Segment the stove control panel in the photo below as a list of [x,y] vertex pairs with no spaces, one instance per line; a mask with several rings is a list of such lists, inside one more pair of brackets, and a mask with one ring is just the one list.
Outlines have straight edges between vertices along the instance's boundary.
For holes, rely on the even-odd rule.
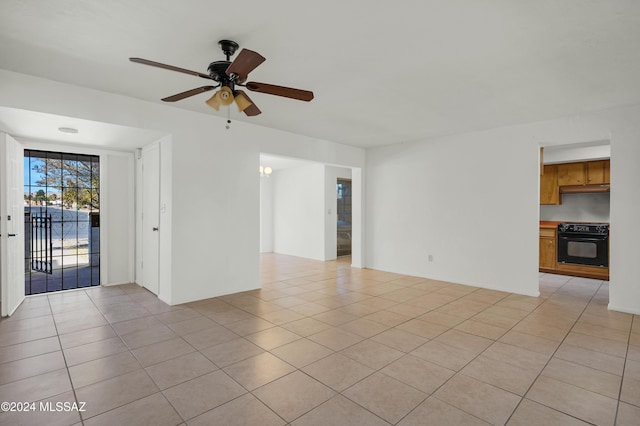
[[602,235],[609,235],[609,228],[607,224],[584,224],[566,223],[558,224],[558,232],[561,233],[581,234]]

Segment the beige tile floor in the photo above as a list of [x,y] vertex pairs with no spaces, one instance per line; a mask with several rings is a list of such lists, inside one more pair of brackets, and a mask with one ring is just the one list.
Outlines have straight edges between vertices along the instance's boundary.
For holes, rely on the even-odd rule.
[[[94,288],[28,298],[11,318],[0,321],[0,401],[35,402],[36,412],[5,412],[0,415],[1,425],[181,425],[403,425],[581,425],[640,425],[640,317],[607,310],[608,282],[540,274],[541,297],[535,298],[384,272],[349,268],[348,260],[321,262],[280,255],[262,255],[262,289],[171,307],[135,284]],[[83,411],[41,411],[40,403],[86,403]]]

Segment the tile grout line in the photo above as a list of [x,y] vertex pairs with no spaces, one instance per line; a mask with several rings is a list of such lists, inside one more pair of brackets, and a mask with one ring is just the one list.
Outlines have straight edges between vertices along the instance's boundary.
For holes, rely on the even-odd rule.
[[[595,297],[597,293],[605,281],[602,281],[596,290],[589,299],[585,306],[577,317],[570,329],[567,332],[560,343],[553,352],[545,364],[536,377],[531,383],[505,423],[507,424],[533,386],[540,377],[559,349],[564,342],[571,331],[579,321],[579,320]],[[581,421],[587,422],[586,420],[578,418],[570,414],[552,407],[550,407],[537,401],[533,401],[555,411],[562,413],[573,418],[575,418]],[[570,278],[568,281],[550,295],[550,297],[571,281]],[[535,310],[531,312],[532,314]]]
[[[549,358],[549,359],[542,368],[536,377],[531,383],[529,387],[526,392],[524,392],[523,396],[521,396],[510,391],[497,386],[490,383],[487,383],[482,380],[476,379],[472,377],[468,376],[466,377],[469,377],[474,380],[478,380],[478,381],[487,385],[492,386],[515,395],[520,398],[520,400],[511,413],[505,423],[505,425],[508,421],[513,415],[517,409],[520,405],[523,399],[525,399],[526,394],[531,387],[535,382],[542,372],[548,363],[553,357],[553,353]],[[494,340],[493,343],[486,348],[480,352],[475,357],[465,364],[465,366],[461,368],[461,369],[457,371],[448,379],[444,382],[437,388],[433,391],[429,397],[433,396],[435,398],[442,402],[447,403],[445,404],[452,405],[447,402],[442,400],[436,396],[435,397],[435,393],[447,383],[459,374],[467,376],[462,372],[463,369],[471,363],[478,358],[492,346],[496,343],[500,341]],[[541,306],[548,301],[549,298],[545,298],[545,300],[537,306],[534,310],[530,311],[527,315],[519,320],[509,329],[501,336],[500,337],[504,336],[508,332],[513,330],[519,323],[523,321],[537,310]],[[486,421],[483,419],[481,419],[473,414],[466,411],[458,407],[452,406],[455,408],[483,421]],[[508,295],[495,302],[485,309],[485,310],[492,306],[494,306],[501,301],[505,299]],[[404,416],[406,417],[407,416],[418,408],[418,406],[417,406]],[[455,326],[453,326],[446,331],[440,334],[441,335],[447,332],[448,331],[453,330]],[[461,330],[458,330],[458,331],[475,336],[478,336]],[[566,281],[565,284],[552,293],[553,294],[566,284]],[[451,346],[443,342],[440,344],[442,344],[447,346]],[[439,336],[439,335],[431,339],[429,341],[433,340]],[[514,346],[507,343],[502,343],[512,346]],[[561,342],[558,346],[558,348],[559,348],[562,343]],[[532,336],[536,337],[540,337],[538,336],[532,335]],[[455,300],[451,302],[448,303],[456,302],[455,301]],[[530,333],[526,333],[522,332],[525,334],[529,334]],[[479,336],[477,337],[481,337],[483,336]],[[586,309],[586,305],[585,308],[583,309]],[[577,318],[576,321],[577,323]],[[525,348],[520,348],[523,349]]]
[[[398,422],[400,422],[412,412],[414,411],[428,399],[434,395],[438,390],[459,373],[459,371],[454,372],[454,374],[448,379],[435,389],[431,394],[427,394],[421,390],[416,388],[413,386],[397,379],[394,377],[388,375],[381,371],[388,366],[399,359],[403,358],[408,355],[413,351],[407,352],[400,351],[404,354],[397,359],[386,364],[378,369],[371,369],[374,371],[351,385],[343,390],[337,393],[350,401],[366,410],[372,414],[380,418],[377,414],[372,412],[368,409],[357,402],[353,400],[343,393],[350,389],[363,381],[377,373],[379,373],[391,378],[391,379],[396,380],[403,384],[412,388],[422,393],[426,394],[426,397],[412,409],[399,419]],[[398,324],[378,333],[371,336],[363,340],[352,345],[346,347],[339,351],[335,351],[335,353],[340,353],[346,349],[350,348],[359,344],[367,340],[371,340],[371,338],[383,333],[389,330],[394,329],[401,325],[413,320],[418,319],[418,317],[426,314],[448,305],[457,301],[479,290],[479,287],[478,289],[458,297],[440,306],[433,308],[418,316],[412,317]],[[428,340],[425,344],[430,341],[434,340],[439,336],[453,329],[458,325],[454,325],[447,330],[440,333],[433,337]],[[497,304],[505,298],[510,295],[507,295],[497,300],[485,308],[486,309]],[[467,366],[471,362],[492,345],[489,345],[486,349],[479,353],[479,354],[466,364]],[[430,292],[427,292],[427,294],[434,293],[441,289],[447,286],[440,288]],[[471,333],[467,333],[461,330],[457,330],[460,332],[474,336],[476,336]],[[460,323],[470,319],[471,318],[461,318],[462,320]],[[406,302],[397,302],[394,306],[400,305]],[[410,332],[406,332],[418,337],[423,337]],[[478,417],[470,413],[466,413],[472,416],[479,419]],[[376,311],[378,312],[386,310],[386,308]],[[445,343],[440,343],[446,346],[451,346]],[[383,343],[379,343],[385,346],[391,347]],[[315,380],[318,380],[310,376],[308,376]],[[365,317],[357,317],[361,319]],[[356,359],[352,361],[358,362]],[[434,363],[434,365],[442,366]],[[375,297],[382,297],[380,296],[372,296]],[[344,355],[351,359],[351,357]],[[406,288],[412,288],[411,286]],[[481,335],[476,337],[482,337]],[[423,361],[431,362],[427,360]],[[459,409],[461,408],[455,407],[453,407]],[[516,324],[511,328],[515,327]],[[518,323],[521,321],[519,319]],[[429,322],[428,320],[424,322]],[[493,340],[492,338],[488,340]],[[442,368],[447,368],[446,366]],[[303,370],[302,372],[306,374]],[[418,357],[416,358],[423,359]],[[419,347],[423,345],[417,346]]]
[[[127,352],[137,361],[143,371],[148,375],[148,374],[137,358],[127,344],[121,339],[121,335],[113,328],[113,324],[104,315],[102,311],[95,302],[93,298],[88,294],[86,294],[86,289],[83,290],[88,298],[98,311],[107,323],[107,324],[118,338],[122,342],[125,347]],[[86,419],[84,419],[82,415],[80,416],[82,425],[84,425],[85,420],[88,420],[118,409],[122,407],[153,395],[157,393],[161,393],[161,391],[158,387],[158,392],[154,392],[153,394],[140,398],[134,400],[110,409],[104,412],[97,414]],[[110,378],[104,379],[86,386],[94,385],[114,378],[121,377],[130,373],[131,372],[120,374]],[[73,391],[77,402],[76,388],[74,385],[70,375],[69,367],[67,365],[67,370]],[[115,354],[103,356],[95,359],[78,364],[76,365],[80,365],[97,360],[106,358]],[[156,387],[155,382],[151,377],[149,377],[152,381]],[[98,288],[109,287],[107,286],[99,286]],[[132,299],[136,304],[140,304],[138,302]],[[126,351],[122,351],[117,354],[123,353]],[[82,329],[77,331],[83,331]],[[66,362],[66,356],[65,358],[65,364]],[[171,403],[167,399],[167,402]],[[132,319],[137,319],[136,317]],[[175,412],[179,415],[177,411]],[[153,314],[149,315],[152,316]]]
[[[420,316],[425,314],[436,310],[448,305],[459,301],[469,295],[477,292],[482,289],[478,288],[477,289],[469,293],[462,295],[451,301],[437,307],[438,308],[433,308],[418,316],[409,315],[407,320],[390,327],[380,332],[368,337],[365,337],[358,335],[359,337],[363,337],[363,340],[348,346],[344,348],[339,351],[335,351],[330,348],[332,352],[324,357],[314,361],[315,362],[319,361],[334,354],[338,354],[347,349],[363,342],[370,341],[375,342],[372,338],[388,331],[391,330],[397,329],[397,327],[409,321],[416,319]],[[573,324],[560,343],[556,348],[540,371],[540,372],[536,377],[525,393],[525,396],[533,385],[537,379],[541,376],[542,372],[553,358],[553,357],[567,337],[570,332],[576,325],[589,307],[591,303],[597,295],[599,290],[601,289],[604,284],[602,282],[597,290],[592,295],[580,313],[573,322]],[[361,405],[342,394],[344,392],[372,375],[379,372],[382,374],[381,370],[387,367],[387,366],[396,361],[392,361],[377,369],[374,369],[372,373],[361,379],[347,388],[340,392],[335,390],[328,386],[327,387],[336,393],[330,398],[323,402],[317,406],[300,415],[297,419],[305,415],[309,412],[325,404],[333,398],[338,395],[340,395],[345,398],[357,405],[363,408],[363,409],[381,419],[381,417],[367,409],[361,406]],[[564,287],[568,283],[565,283],[554,291],[550,296],[544,299],[544,301],[537,306],[524,317],[519,320],[509,329],[498,338],[499,339],[514,328],[524,320],[528,318],[549,301],[551,296],[557,292]],[[403,304],[406,302],[400,302],[390,299],[386,299],[384,295],[391,292],[386,292],[380,295],[371,296],[371,295],[353,290],[354,292],[368,296],[370,296],[366,299],[355,301],[341,306],[337,308],[331,308],[328,306],[322,305],[330,309],[329,311],[337,309],[341,307],[348,306],[353,304],[358,303],[364,300],[371,300],[375,298],[378,298],[395,302],[391,307],[398,306]],[[62,354],[65,360],[65,364],[71,385],[72,389],[77,402],[77,396],[75,392],[75,388],[71,379],[69,368],[66,358],[64,355],[64,351],[61,344],[60,335],[58,332],[57,325],[54,319],[54,324],[56,328],[56,335],[59,343],[61,347]],[[294,370],[277,379],[261,385],[258,389],[269,384],[276,380],[278,380],[283,377],[285,377],[298,371],[310,378],[319,382],[322,383],[308,374],[301,369],[305,366],[299,368],[295,366],[291,366]],[[262,318],[256,313],[246,310],[238,306],[228,302],[224,301],[223,302],[236,309],[242,310],[255,317],[260,318],[270,323],[275,327],[285,328],[281,325],[272,323],[269,321]],[[429,398],[435,394],[437,390],[454,377],[460,373],[461,369],[460,371],[456,371],[452,377],[446,381],[432,393],[427,395],[420,403],[406,414],[403,418],[410,414],[412,412]],[[513,293],[508,293],[507,295],[489,305],[479,312],[474,313],[471,317],[467,318],[462,318],[461,323],[468,321],[474,318],[478,314],[502,301]],[[215,409],[239,398],[245,395],[250,394],[259,400],[253,393],[253,391],[249,391],[248,389],[241,385],[246,391],[246,393],[223,403],[204,412],[206,413]],[[475,356],[472,360],[465,364],[465,366],[472,362],[485,352],[491,346],[499,340],[487,339],[494,341],[490,345]],[[454,330],[457,325],[453,325],[455,326],[450,327],[445,331],[431,338],[429,338],[425,344],[429,341],[435,340],[439,336],[451,330]],[[226,325],[218,323],[211,318],[207,317],[200,312],[198,314],[209,319],[220,326],[232,332],[234,331],[226,327]],[[273,348],[269,350],[265,350],[265,353],[268,353],[277,358],[288,364],[290,364],[285,360],[272,353]],[[212,363],[214,365],[232,380],[235,381],[224,369],[217,366],[214,362],[209,359]],[[625,356],[625,366],[626,364],[626,358],[629,352],[629,348],[630,334],[628,334],[627,339],[627,348]],[[459,332],[471,335],[477,337],[483,337],[483,336],[472,333],[467,332],[463,330],[456,330]],[[525,397],[524,396],[520,398],[520,401],[513,411],[509,417],[509,420],[513,415],[522,401]],[[621,386],[618,395],[618,401],[616,409],[616,417],[617,415],[617,410],[620,404],[620,399],[622,383],[621,381]],[[131,348],[125,343],[128,352],[137,360],[137,358],[133,353]],[[397,359],[401,359],[406,356],[410,354],[411,351],[407,352],[402,351],[402,355]],[[390,307],[386,308],[378,309],[373,313],[385,311]],[[344,324],[339,324],[338,326],[334,326],[330,324],[326,324],[332,327],[338,329]],[[201,349],[193,348],[195,352],[199,353],[203,356]],[[268,303],[270,301],[266,301],[258,297],[250,295],[263,302]],[[280,418],[282,418],[270,407],[264,404],[266,406],[275,414]],[[351,321],[355,321],[358,319],[363,319],[363,316],[358,316]],[[94,300],[90,296],[89,298],[96,308],[97,307]],[[113,331],[113,325],[107,319],[107,322]],[[245,336],[239,336],[238,337],[250,342]],[[313,318],[313,315],[305,315],[304,318]],[[131,401],[124,405],[126,405],[139,400],[143,398],[139,398],[134,401]],[[51,300],[47,299],[50,310],[51,308]],[[300,336],[301,339],[308,339],[309,336]],[[438,291],[438,289],[427,293],[428,294],[432,294]],[[109,412],[123,406],[119,406],[107,411]],[[242,320],[229,322],[227,325],[235,323]],[[418,337],[423,337],[410,332],[406,332]],[[370,320],[379,324],[388,325],[383,323],[380,323],[374,320]],[[377,342],[385,346],[392,347],[384,343]],[[184,341],[182,334],[176,336],[179,337]],[[324,280],[320,280],[318,281],[314,281],[311,283],[318,283]],[[413,388],[414,387],[401,381],[400,382]],[[403,286],[403,288],[412,288],[412,286]],[[151,316],[153,316],[158,319],[153,312],[151,312]],[[491,325],[493,324],[484,323],[478,319],[478,321],[484,324]],[[200,375],[191,380],[194,380],[204,375]],[[280,306],[280,309],[288,309],[288,308]],[[280,345],[276,348],[287,345],[288,343],[283,344],[285,345]],[[104,318],[104,314],[98,309],[98,310]],[[141,305],[138,301],[134,300],[135,303]],[[551,408],[552,410],[562,412],[562,411]],[[216,346],[215,344],[211,346],[207,346],[207,348]],[[379,283],[392,282],[390,281],[384,281]],[[115,334],[119,337],[122,337],[116,332]],[[443,345],[450,346],[446,343],[442,343]],[[286,324],[293,321],[289,321],[282,324]],[[289,297],[292,295],[282,296],[283,297]],[[162,393],[164,391],[160,390],[158,393]],[[504,390],[503,388],[498,387],[496,388]],[[84,422],[81,416],[81,422],[85,423]],[[146,371],[145,367],[142,367],[142,369]],[[173,407],[173,406],[169,400],[169,404]],[[327,295],[327,297],[331,297],[331,295]],[[311,291],[318,291],[316,290],[308,290]],[[402,421],[402,417],[401,419],[398,421]],[[392,290],[392,292],[397,290]],[[163,323],[163,325],[168,326]],[[530,334],[525,332],[524,332],[526,334]],[[392,379],[399,380],[394,378]],[[298,287],[297,285],[294,287]],[[174,357],[173,359],[178,357]],[[480,382],[484,382],[480,380]],[[420,389],[414,388],[418,390]],[[200,415],[205,413],[201,413]],[[632,322],[633,325],[633,319]]]
[[[376,373],[382,374],[395,380],[399,380],[387,375],[380,371],[388,365],[395,361],[391,362],[376,370],[375,370],[370,374],[364,377],[358,381],[342,391],[337,393],[348,399],[354,403],[360,406],[369,412],[377,416],[377,415],[346,396],[342,393],[344,392],[361,382],[367,378],[370,377]],[[433,396],[441,401],[440,399],[434,396],[437,391],[454,377],[460,374],[461,369],[460,371],[456,371],[451,377],[444,382],[430,394],[429,394],[418,404],[411,410],[402,417],[398,422],[402,421],[406,417],[412,412],[414,411],[428,399]],[[370,339],[389,330],[389,329],[393,329],[405,323],[419,318],[417,317],[410,317],[410,318],[388,329],[373,335],[359,342],[349,346],[339,351],[335,351],[335,353],[340,353],[344,350],[354,346],[362,342]],[[426,311],[424,314],[418,315],[421,316],[456,302],[463,298],[482,289],[478,288],[473,291],[460,296],[444,304]],[[468,318],[461,318],[462,320],[459,324],[463,322],[467,321],[472,318],[479,313],[487,309],[492,306],[494,306],[506,298],[513,293],[510,293],[492,303],[481,311],[475,314]],[[425,344],[430,341],[435,340],[439,336],[453,329],[458,325],[454,325],[447,330],[429,339]],[[526,316],[519,320],[506,332],[511,331],[514,327],[535,311],[535,309],[529,312]],[[465,365],[465,366],[472,362],[494,344],[491,344],[477,355]],[[435,293],[443,288],[445,288],[448,286],[445,286],[426,293],[428,294]],[[423,393],[424,392],[412,386],[401,381],[399,382],[406,385]],[[468,333],[462,330],[457,330],[457,331],[474,336],[481,337],[472,333]],[[398,359],[405,357],[406,355],[410,355],[410,352],[407,352]],[[474,417],[479,419],[479,417],[465,411],[466,413]],[[405,302],[396,302],[395,306],[403,304]],[[546,298],[545,301],[536,307],[536,309],[548,300]],[[386,307],[377,311],[378,312],[386,310]],[[371,296],[374,297],[380,297],[384,298],[382,294],[378,296]],[[440,343],[446,346],[451,346],[445,343]],[[517,395],[522,400],[524,397]],[[497,388],[505,391],[507,390],[497,387]],[[414,288],[412,286],[404,288]],[[453,407],[463,411],[464,411],[457,407]],[[360,319],[364,318],[359,316],[358,318]],[[494,343],[498,341],[495,339]],[[491,386],[495,385],[487,384]],[[408,332],[412,335],[413,333]],[[384,300],[389,300],[388,298]],[[493,340],[492,338],[488,340]],[[303,370],[302,372],[306,374]],[[315,381],[316,379],[312,377]],[[479,382],[486,383],[481,381]],[[505,332],[503,335],[507,333]],[[428,362],[430,361],[424,360]],[[415,335],[421,337],[421,336]]]
[[614,419],[614,425],[617,424],[617,418],[619,413],[620,403],[625,401],[621,401],[623,387],[625,380],[625,374],[628,357],[631,341],[631,335],[632,335],[635,313],[632,317],[631,325],[629,329],[627,340],[627,346],[624,359],[621,379],[620,384],[618,391],[617,401]]
[[[51,310],[52,314],[52,318],[56,332],[56,336],[58,340],[60,346],[60,350],[64,361],[68,379],[69,379],[69,383],[74,396],[75,402],[79,406],[80,403],[77,396],[76,389],[74,385],[70,374],[69,367],[64,350],[62,347],[62,344],[59,333],[57,323],[53,314],[53,310],[51,304],[51,300],[49,299],[49,295],[46,295],[49,306],[50,311]],[[84,420],[85,420],[80,412],[78,412],[78,416],[80,419],[80,424],[84,426]],[[87,296],[91,301],[91,299],[87,294]]]
[[[547,362],[538,375],[538,378],[548,363],[553,357],[553,356],[556,352],[568,334],[578,321],[580,317],[584,314],[585,310],[589,307],[589,305],[593,300],[600,288],[602,287],[603,283],[601,283],[599,287],[592,295],[589,300],[589,302],[587,302],[582,310],[581,314],[577,316],[575,320],[573,320],[573,324],[571,328],[565,335],[565,336],[558,346],[554,352],[549,358]],[[549,297],[544,298],[545,300],[532,311],[529,312],[526,316],[521,319],[511,327],[508,331],[513,329],[518,324],[537,310],[541,306],[550,299],[551,296],[567,284],[567,282],[564,282],[566,283],[559,287],[555,290],[555,291],[551,293]],[[462,296],[450,302],[451,303],[456,301],[465,296]],[[494,305],[503,299],[501,299],[497,301],[492,304]],[[449,330],[454,329],[455,325],[454,327],[450,327]],[[439,308],[440,307],[432,309],[433,310],[435,310]],[[436,339],[435,338],[435,337],[431,339],[430,340]],[[525,397],[524,396],[520,398],[522,399],[521,400]],[[471,319],[469,318],[465,319],[467,320]],[[472,335],[474,334],[472,333],[468,333]],[[459,330],[462,332],[465,332],[461,330]],[[377,296],[375,297],[379,297],[381,296]],[[530,333],[526,333],[524,334],[528,334]],[[508,294],[507,296],[504,297],[508,297]],[[367,338],[370,339],[371,337]],[[401,304],[401,302],[398,303]],[[536,336],[534,335],[533,335],[534,337]],[[426,311],[429,312],[431,311]],[[405,355],[407,354],[406,352]],[[531,385],[529,388],[530,389]],[[443,304],[442,306],[444,306]],[[397,327],[396,325],[395,327]],[[394,328],[393,326],[392,328]],[[467,364],[468,366],[468,363]],[[535,380],[534,381],[535,383]],[[433,396],[433,393],[432,394]],[[525,394],[526,396],[526,393]],[[514,411],[515,413],[515,410]]]
[[[498,340],[488,339],[494,342],[481,351],[462,367],[458,371],[453,370],[454,374],[440,385],[423,401],[403,416],[399,421],[400,422],[413,412],[428,399],[432,397],[450,406],[484,422],[485,420],[456,406],[451,405],[450,403],[439,398],[435,395],[437,392],[454,378],[460,374],[465,375],[462,370],[479,357],[494,344],[498,342]],[[476,315],[497,304],[513,293],[510,293],[486,307],[486,308],[470,317],[451,327],[447,330],[430,339],[429,342],[434,340],[438,337],[447,332],[454,329],[460,324],[472,318]],[[521,400],[524,398],[514,393],[478,379],[468,376],[467,376],[482,383],[513,394],[521,398]],[[510,331],[533,312],[532,310],[530,313],[516,322],[513,326],[500,336],[501,337]],[[461,298],[466,296],[466,295],[451,301],[446,304],[428,311],[427,313],[431,312],[456,301]],[[477,337],[484,337],[460,330],[457,331]],[[455,349],[460,349],[443,342],[437,342],[443,345],[451,347]],[[450,369],[435,363],[434,364],[444,368]],[[517,405],[512,412],[513,413],[517,409]],[[481,289],[478,289],[468,294],[470,294]],[[424,360],[430,362],[432,361]]]
[[[131,403],[139,401],[143,399],[159,393],[163,398],[167,402],[182,421],[184,424],[186,421],[177,409],[169,399],[165,395],[163,391],[156,383],[146,370],[146,367],[142,365],[141,361],[136,356],[133,351],[122,339],[121,334],[116,331],[113,327],[113,325],[118,323],[111,323],[105,316],[105,319],[113,330],[116,335],[123,343],[132,357],[137,361],[143,371],[156,387],[159,391],[150,395],[130,401],[123,405],[116,407],[114,407],[107,411],[94,416],[95,417],[99,416],[118,409]],[[155,313],[150,313],[152,314],[148,316],[152,316],[166,327],[167,325],[163,323],[158,319],[157,319]],[[141,304],[137,301],[132,299],[136,304]],[[130,319],[134,320],[145,317],[141,317]],[[162,342],[156,342],[145,346],[149,346],[153,344]],[[131,320],[119,321],[122,322],[129,321]],[[129,374],[130,373],[125,373],[121,375]],[[184,342],[191,346],[188,342]],[[192,348],[196,351],[198,349]],[[180,337],[184,341],[181,336],[177,336]],[[173,360],[178,357],[174,357]],[[120,377],[119,375],[115,377]],[[141,288],[145,287],[140,286]],[[155,365],[160,363],[156,363]]]
[[[100,309],[95,304],[94,300],[90,297],[89,297],[92,302],[96,307],[101,314],[101,315],[105,316],[104,315]],[[298,368],[294,366],[291,367],[296,368],[296,371],[299,371],[303,373],[303,374],[307,374],[305,372]],[[242,308],[232,304],[229,305],[232,306],[235,308],[244,310]],[[245,310],[245,312],[255,316],[256,314]],[[129,346],[125,344],[127,347],[127,350],[133,354],[131,351],[131,348],[128,347]],[[368,295],[369,297],[368,299],[374,298],[380,296],[372,296]],[[107,322],[111,327],[113,330],[113,327],[111,323],[107,320]],[[114,330],[115,334],[120,337],[122,336]],[[221,370],[228,376],[228,375],[222,368],[218,367]],[[120,407],[115,407],[111,410],[106,411],[108,412]],[[218,323],[221,326],[225,328],[227,328],[226,326]],[[397,303],[393,305],[395,306],[402,303],[395,302]],[[200,353],[200,350],[194,348],[195,350],[196,351]],[[253,395],[252,391],[247,390],[247,391]],[[310,316],[306,314],[306,318],[310,318]],[[374,370],[373,374],[380,370]],[[391,329],[397,327],[397,324],[396,326],[389,328]],[[366,338],[362,341],[370,339],[370,336],[369,338]],[[334,351],[334,353],[338,353],[340,351]],[[275,324],[274,323],[274,327],[279,325]],[[74,396],[75,394],[75,388],[73,388],[74,391]],[[304,336],[300,336],[301,338],[305,338]],[[408,321],[414,318],[411,318],[406,321]],[[238,336],[243,338],[245,337],[243,336]],[[354,344],[355,345],[350,345],[349,347],[356,345]],[[268,352],[269,353],[271,353],[270,349]],[[212,321],[216,322],[216,321],[212,319]],[[289,373],[286,375],[293,373],[293,372]],[[155,317],[155,316],[153,313],[152,315]],[[271,354],[274,356],[277,356],[273,354]],[[230,377],[231,376],[229,376],[232,380],[233,378]],[[339,391],[338,394],[341,394]],[[356,303],[358,302],[354,302],[352,303]],[[202,315],[201,313],[198,314]],[[178,336],[181,337],[182,339],[182,336]],[[375,416],[375,413],[371,413],[374,414]],[[143,367],[142,367],[143,369],[145,368]],[[160,392],[162,392],[161,389]],[[463,297],[465,296],[460,296]],[[358,317],[361,318],[363,317]],[[58,337],[59,339],[59,334]],[[361,337],[363,336],[358,336]],[[326,355],[329,356],[331,355]],[[265,384],[266,385],[269,383]],[[226,401],[229,402],[231,401]],[[228,303],[227,301],[226,303]],[[211,319],[210,317],[209,319]],[[378,334],[380,334],[379,332]],[[358,343],[360,343],[359,341]],[[314,380],[316,380],[315,378]],[[73,387],[73,385],[71,386]],[[132,402],[134,402],[133,400]],[[224,405],[223,403],[222,405]],[[406,353],[405,354],[406,356]],[[135,358],[135,355],[134,356]],[[215,363],[214,364],[215,366]]]
[[[311,376],[300,368],[293,366],[296,370],[289,373],[270,382],[263,385],[255,389],[258,389],[271,383],[275,382],[275,381],[294,373],[296,371],[300,372],[315,381],[316,381],[336,393],[330,398],[317,406],[312,408],[306,412],[297,417],[294,421],[323,405],[336,396],[339,395],[343,397],[375,416],[381,419],[386,422],[386,420],[379,416],[360,404],[344,395],[344,392],[369,377],[370,377],[376,373],[380,372],[380,370],[384,368],[389,364],[384,364],[386,365],[377,370],[373,369],[371,373],[354,383],[345,389],[341,391],[337,391],[329,386],[323,383],[319,380]],[[339,351],[336,351],[331,348],[327,347],[329,349],[333,352],[311,363],[312,364],[335,354],[340,354],[344,350],[354,346],[364,341],[369,340],[373,337],[386,331],[394,328],[404,323],[412,320],[418,317],[411,317],[403,322],[381,332],[355,343],[344,348]],[[355,291],[355,292],[369,296],[368,298],[362,300],[368,300],[381,296],[373,296]],[[284,362],[288,363],[287,361],[281,358],[276,355],[271,353],[271,350],[266,351]],[[314,341],[307,338],[313,335],[308,336],[301,336],[301,339],[297,339],[299,340],[303,339],[307,339],[313,342],[318,343]],[[342,307],[361,302],[362,301],[356,301],[351,303],[340,306]],[[429,398],[430,395],[427,395],[418,405],[418,406],[422,404],[425,400]],[[250,391],[250,393],[268,407],[266,404],[255,395],[253,395],[253,391]],[[402,302],[397,302],[391,306],[396,306],[402,304]],[[357,315],[357,319],[352,320],[354,321],[358,319],[362,319],[363,317]],[[312,315],[306,315],[305,318],[312,318]],[[404,353],[400,358],[404,357],[409,353]],[[336,326],[332,326],[331,324],[327,324],[334,328],[339,328]],[[380,309],[375,312],[379,312],[386,309]],[[340,309],[338,308],[334,308],[329,310]],[[286,344],[278,346],[278,347],[285,346]],[[327,346],[317,343],[324,347]],[[355,334],[359,337],[364,337],[359,335]],[[314,289],[309,291],[315,291]],[[282,297],[288,297],[287,295]],[[290,425],[290,422],[286,423]],[[346,323],[351,322],[350,320]],[[353,360],[357,363],[358,361]],[[389,300],[388,298],[384,300]],[[282,309],[287,309],[286,307]],[[398,380],[393,378],[391,379]],[[350,359],[350,357],[346,357]],[[419,391],[423,393],[425,392]],[[405,382],[399,382],[404,383]],[[413,387],[409,385],[408,386]],[[271,407],[268,408],[271,409]],[[299,286],[294,286],[297,287]],[[319,333],[314,333],[317,334]],[[243,337],[245,336],[240,336]],[[342,355],[345,356],[347,355]],[[385,373],[380,373],[383,374]],[[389,377],[391,376],[386,376]]]

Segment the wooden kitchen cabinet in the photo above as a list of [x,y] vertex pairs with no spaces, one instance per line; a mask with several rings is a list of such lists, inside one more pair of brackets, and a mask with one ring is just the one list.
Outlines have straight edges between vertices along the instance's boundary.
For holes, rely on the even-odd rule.
[[592,161],[586,162],[587,184],[610,184],[610,160],[601,160],[599,161]]
[[556,205],[560,204],[557,167],[556,165],[545,165],[543,168],[543,173],[540,178],[540,205]]
[[554,272],[556,268],[556,248],[557,246],[556,229],[540,228],[539,251],[539,270],[543,272]]
[[585,162],[577,162],[575,163],[569,163],[557,164],[558,182],[558,186],[579,185],[584,185],[586,181],[585,176]]
[[598,192],[606,191],[608,189],[601,186],[610,184],[610,160],[598,160],[594,161],[589,161],[548,165],[543,166],[543,173],[540,177],[540,205],[556,205],[561,204],[561,194],[571,192],[575,193]]
[[598,160],[593,161],[557,164],[558,184],[560,186],[595,184],[610,184],[610,160]]

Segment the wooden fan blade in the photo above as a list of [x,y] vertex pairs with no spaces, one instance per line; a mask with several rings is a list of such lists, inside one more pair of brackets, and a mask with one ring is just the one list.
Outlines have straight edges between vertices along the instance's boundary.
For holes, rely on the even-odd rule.
[[256,52],[246,49],[242,49],[236,58],[226,70],[226,74],[230,76],[236,73],[238,82],[244,82],[246,79],[249,73],[266,60],[265,58]]
[[249,90],[257,92],[270,94],[283,97],[310,102],[314,97],[313,92],[299,89],[292,88],[257,82],[249,82],[244,86]]
[[219,86],[205,86],[193,89],[177,94],[167,97],[162,99],[162,101],[167,102],[173,102],[181,100],[186,98],[192,96],[209,91],[214,89]]
[[133,62],[165,69],[184,73],[199,77],[214,80],[210,75],[178,67],[144,59],[140,58],[129,58],[130,61]]
[[250,106],[246,108],[243,112],[248,116],[255,116],[261,114],[261,111],[245,92],[241,90],[236,90],[236,93],[239,93],[243,95],[251,104]]
[[255,116],[261,114],[261,110],[254,104],[252,102],[252,105],[244,110],[244,113],[248,116]]

